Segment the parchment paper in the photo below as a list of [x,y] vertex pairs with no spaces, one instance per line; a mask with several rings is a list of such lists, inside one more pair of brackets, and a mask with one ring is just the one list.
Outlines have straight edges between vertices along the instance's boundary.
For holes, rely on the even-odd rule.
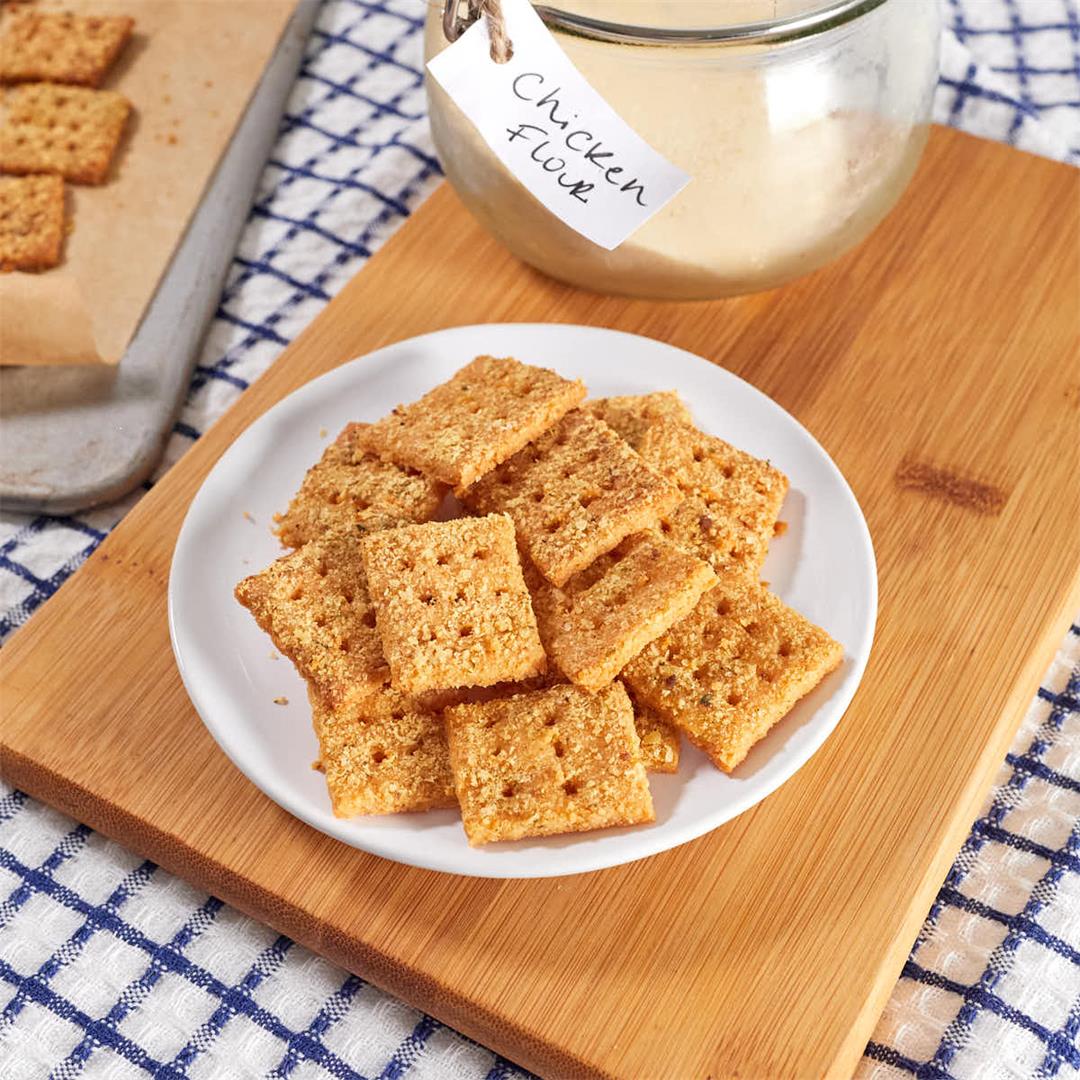
[[67,186],[69,211],[73,224],[61,266],[47,272],[0,274],[0,364],[117,363],[123,355],[296,4],[294,0],[41,0],[34,6],[97,14],[126,13],[136,18],[135,34],[103,85],[126,95],[135,107],[107,184],[100,187]]

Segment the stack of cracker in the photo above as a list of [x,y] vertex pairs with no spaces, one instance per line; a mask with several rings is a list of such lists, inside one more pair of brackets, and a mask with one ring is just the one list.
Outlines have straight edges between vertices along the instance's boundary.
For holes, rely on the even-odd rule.
[[130,112],[130,103],[119,93],[98,88],[132,33],[133,20],[125,16],[88,16],[31,10],[5,13],[0,31],[0,84],[19,84],[5,90],[0,109],[0,174],[0,208],[0,270],[44,270],[59,264],[64,233],[64,182],[96,186],[105,182]]
[[[683,733],[726,772],[737,767],[757,741],[841,660],[841,646],[770,593],[758,578],[788,485],[780,471],[696,429],[683,402],[671,392],[584,402],[585,386],[515,360],[479,357],[424,397],[373,424],[350,424],[327,450],[278,521],[278,536],[292,552],[237,586],[236,595],[308,682],[322,767],[335,813],[346,816],[458,806],[471,845],[654,821],[647,771],[677,772]],[[448,514],[450,488],[459,515]]]

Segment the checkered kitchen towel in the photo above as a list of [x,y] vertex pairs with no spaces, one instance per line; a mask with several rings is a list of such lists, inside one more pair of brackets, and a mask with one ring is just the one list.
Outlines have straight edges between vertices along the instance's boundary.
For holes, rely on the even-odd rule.
[[[510,1079],[518,1070],[443,1026],[19,792],[0,788],[0,1077],[258,1076]],[[1080,630],[1072,628],[983,810],[937,899],[862,1064],[862,1075],[946,1077],[1080,1076]],[[431,190],[440,174],[428,138],[421,82],[422,0],[326,0],[162,470],[244,390]],[[1077,0],[949,0],[937,120],[1050,157],[1080,163],[1080,11]],[[142,493],[116,505],[66,519],[0,515],[0,638],[12,633],[79,565]]]

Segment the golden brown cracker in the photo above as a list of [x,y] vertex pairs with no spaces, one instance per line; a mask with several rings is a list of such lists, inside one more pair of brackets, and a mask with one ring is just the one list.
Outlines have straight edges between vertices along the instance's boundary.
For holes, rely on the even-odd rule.
[[649,822],[655,817],[629,699],[622,685],[615,683],[594,694],[566,685],[486,702],[453,706],[445,711],[452,772],[466,832],[470,845]]
[[358,445],[386,460],[413,467],[438,480],[459,488],[471,484],[553,425],[585,397],[585,387],[580,380],[569,381],[547,369],[524,364],[516,360],[480,356],[416,402],[399,407],[361,433]]
[[0,82],[52,82],[97,87],[131,35],[135,21],[127,16],[80,15],[64,12],[27,11],[15,14],[6,20],[0,38]]
[[788,479],[775,467],[689,425],[663,420],[651,425],[640,440],[639,451],[643,458],[680,488],[685,502],[664,516],[661,527],[666,537],[693,554],[707,558],[718,572],[733,570],[755,577],[763,565],[788,486]]
[[670,390],[636,395],[615,396],[587,401],[581,408],[610,426],[636,450],[648,426],[661,420],[670,420],[691,425],[693,421],[689,410],[676,391]]
[[623,667],[647,645],[693,609],[700,595],[717,581],[709,564],[648,533],[632,536],[572,579],[561,589],[546,582],[537,582],[532,592],[542,642],[551,661],[572,683],[595,690],[613,681]]
[[64,183],[60,176],[28,176],[24,177],[0,177],[0,271],[19,270],[43,270],[56,266],[60,260],[64,235]]
[[412,469],[385,462],[359,449],[356,436],[368,425],[352,423],[347,425],[309,471],[285,513],[277,519],[277,534],[285,546],[295,548],[327,532],[353,529],[363,532],[430,520],[435,514],[447,490],[445,486]]
[[407,693],[491,684],[522,679],[544,672],[546,663],[516,547],[512,522],[503,514],[477,519],[471,518],[409,526],[368,536],[362,546],[368,580],[377,613],[378,629],[395,688]]
[[677,727],[646,706],[642,706],[634,702],[634,720],[640,743],[642,758],[647,772],[674,773],[678,771],[681,747],[680,733]]
[[0,171],[13,174],[56,173],[73,183],[95,185],[105,182],[130,110],[130,103],[116,92],[32,82],[9,90],[4,97],[4,121],[0,128]]
[[556,426],[461,494],[465,504],[480,512],[507,512],[513,519],[521,545],[546,579],[559,587],[630,534],[651,527],[680,500],[678,489],[646,465],[608,425],[581,411],[573,411]]
[[623,670],[622,677],[637,700],[677,726],[721,768],[729,773],[743,761],[750,749],[842,660],[843,649],[837,642],[756,582],[730,575],[702,597],[693,613],[647,647]]
[[334,814],[338,817],[420,811],[457,805],[449,764],[449,753],[439,704],[402,695],[386,687],[338,705],[330,705],[317,694],[311,694],[313,724],[320,744],[320,764],[324,773]]
[[328,702],[334,705],[383,686],[390,677],[376,628],[375,610],[369,594],[359,550],[359,535],[329,534],[276,561],[260,573],[242,580],[234,590],[237,600],[249,609],[262,629],[268,633],[281,653],[287,656]]

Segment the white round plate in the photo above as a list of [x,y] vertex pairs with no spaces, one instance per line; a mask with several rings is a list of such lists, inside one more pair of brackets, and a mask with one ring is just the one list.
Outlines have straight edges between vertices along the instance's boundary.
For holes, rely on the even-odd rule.
[[[315,828],[358,848],[409,865],[468,875],[514,878],[564,875],[614,866],[674,847],[712,830],[765,798],[807,761],[836,726],[856,691],[872,645],[878,585],[871,541],[861,510],[838,468],[808,432],[775,402],[731,373],[695,355],[651,339],[600,328],[552,324],[498,324],[459,327],[399,342],[333,370],[293,393],[252,424],[220,458],[192,502],[177,541],[169,584],[169,623],[174,652],[186,689],[209,731],[240,770],[270,798]],[[342,820],[333,816],[322,776],[310,766],[318,755],[304,683],[232,596],[235,583],[283,554],[269,528],[332,437],[349,421],[378,419],[399,403],[413,401],[478,354],[511,355],[585,381],[592,397],[677,388],[703,429],[777,465],[792,481],[782,515],[790,528],[774,541],[762,576],[779,595],[844,644],[845,661],[760,742],[733,775],[725,775],[685,741],[678,774],[650,776],[657,816],[652,825],[469,848],[458,815],[447,811]]]

